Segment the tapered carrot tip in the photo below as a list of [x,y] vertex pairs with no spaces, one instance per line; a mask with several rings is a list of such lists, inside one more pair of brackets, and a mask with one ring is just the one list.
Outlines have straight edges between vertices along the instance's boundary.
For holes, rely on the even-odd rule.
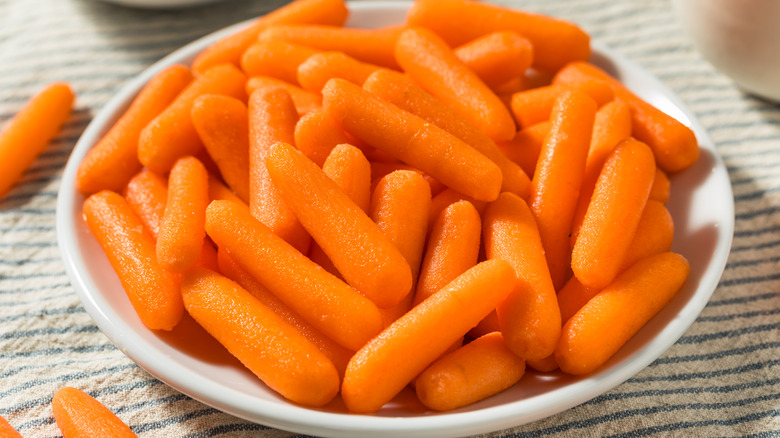
[[22,435],[17,431],[8,423],[6,419],[0,416],[0,437],[5,438],[22,438]]
[[100,402],[84,392],[73,387],[63,387],[54,394],[52,401],[52,408],[57,425],[65,438],[98,437],[127,438],[136,436],[128,426],[111,411]]

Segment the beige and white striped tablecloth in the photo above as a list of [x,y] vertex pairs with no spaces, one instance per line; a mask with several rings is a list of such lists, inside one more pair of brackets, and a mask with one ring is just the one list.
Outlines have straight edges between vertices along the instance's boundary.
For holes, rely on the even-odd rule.
[[[158,59],[190,41],[232,23],[259,15],[285,3],[280,0],[237,0],[176,11],[135,10],[93,0],[0,0],[0,125],[4,124],[27,98],[52,81],[69,81],[77,93],[76,109],[63,130],[13,190],[0,201],[0,414],[26,437],[58,437],[50,405],[52,394],[64,384],[84,389],[111,408],[141,437],[280,437],[292,434],[242,420],[204,405],[163,384],[129,360],[100,332],[80,303],[66,275],[56,242],[55,205],[63,168],[78,137],[96,113],[128,81]],[[642,372],[607,393],[560,414],[510,430],[496,432],[494,436],[723,436],[780,437],[780,166],[780,106],[745,95],[701,58],[686,38],[667,0],[620,1],[606,0],[512,0],[503,3],[572,20],[584,27],[593,37],[643,67],[671,88],[703,123],[727,166],[735,196],[736,226],[731,256],[716,292],[698,319],[675,345]]]

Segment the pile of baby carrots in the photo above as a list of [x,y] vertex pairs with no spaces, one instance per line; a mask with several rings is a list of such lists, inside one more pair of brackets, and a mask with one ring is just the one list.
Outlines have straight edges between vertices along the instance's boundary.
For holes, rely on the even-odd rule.
[[580,375],[597,370],[677,293],[689,274],[688,262],[670,251],[674,225],[665,205],[670,193],[669,176],[692,165],[698,157],[698,142],[689,128],[645,102],[589,61],[590,37],[573,23],[469,0],[416,0],[402,25],[378,29],[342,28],[349,12],[342,0],[295,0],[206,49],[189,66],[175,65],[158,72],[80,165],[77,180],[85,221],[106,253],[141,321],[151,330],[172,330],[186,312],[271,389],[298,405],[326,406],[339,393],[351,413],[374,413],[410,384],[428,409],[447,410],[465,406],[515,385],[529,368]]

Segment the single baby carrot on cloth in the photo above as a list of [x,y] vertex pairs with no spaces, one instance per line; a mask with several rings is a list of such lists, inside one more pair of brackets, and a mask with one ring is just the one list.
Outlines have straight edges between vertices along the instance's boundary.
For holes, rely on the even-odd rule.
[[486,34],[498,31],[514,31],[531,41],[534,48],[533,66],[543,70],[556,71],[568,63],[577,60],[587,60],[590,56],[590,39],[587,33],[573,23],[546,16],[470,0],[418,0],[411,7],[407,15],[407,24],[414,26],[422,26],[430,29],[441,37],[451,46],[458,46]]
[[344,24],[349,13],[344,0],[297,0],[279,8],[259,18],[245,28],[218,41],[201,52],[194,60],[192,64],[193,71],[202,74],[209,69],[219,64],[230,63],[239,66],[242,55],[253,44],[257,42],[258,35],[266,28],[271,25],[282,24],[319,24],[339,26]]
[[534,214],[538,226],[555,291],[563,286],[570,261],[570,248],[569,237],[584,172],[596,110],[596,103],[584,93],[567,91],[559,96],[553,109],[550,131],[543,145],[532,182],[532,193],[529,205]]
[[390,307],[396,304],[410,291],[412,282],[411,269],[401,253],[370,218],[313,162],[287,144],[277,143],[272,148],[266,160],[266,164],[271,178],[281,196],[307,231],[327,255],[347,282],[361,293],[382,308]]
[[404,162],[433,177],[449,187],[479,200],[489,201],[496,198],[500,190],[502,178],[500,168],[486,157],[454,136],[414,115],[371,95],[352,83],[341,79],[331,79],[323,89],[323,107],[345,131],[372,146],[389,153]]
[[420,373],[497,306],[515,288],[516,280],[512,269],[505,261],[489,260],[476,265],[455,279],[422,303],[397,320],[357,351],[349,363],[342,385],[342,396],[348,410],[359,413],[375,412],[390,400]]
[[86,222],[95,238],[103,249],[110,263],[117,275],[133,307],[146,327],[155,330],[171,330],[177,324],[183,313],[183,309],[178,278],[158,264],[157,260],[154,240],[123,197],[111,191],[102,191],[88,197],[83,204],[83,211]]
[[322,98],[320,94],[311,92],[303,89],[291,83],[267,76],[258,76],[248,79],[246,87],[247,95],[251,96],[257,89],[261,88],[277,86],[282,86],[289,92],[299,116],[302,116],[311,112],[320,110],[322,105]]
[[554,79],[554,84],[570,84],[595,79],[605,81],[612,87],[616,97],[627,103],[631,109],[632,119],[632,136],[648,145],[653,150],[657,164],[665,172],[672,173],[680,171],[689,167],[697,160],[699,153],[699,146],[693,131],[682,123],[658,109],[634,94],[616,79],[597,67],[586,62],[576,62],[567,66],[557,73]]
[[399,68],[394,55],[394,47],[398,36],[403,30],[403,26],[393,26],[371,29],[348,28],[344,27],[319,25],[279,25],[269,27],[258,36],[261,41],[283,41],[323,51],[329,51],[340,52],[359,61],[397,70]]
[[308,252],[311,239],[290,208],[281,198],[269,175],[266,165],[266,159],[272,145],[278,142],[294,142],[294,130],[299,118],[289,93],[282,87],[257,89],[250,97],[249,106],[249,162],[250,178],[249,183],[250,195],[249,204],[252,215],[278,235],[304,254]]
[[164,214],[156,244],[156,253],[160,265],[172,272],[181,273],[195,266],[200,259],[205,235],[205,212],[209,202],[208,187],[208,174],[204,166],[195,157],[184,157],[177,161],[170,173],[168,183],[168,195]]
[[315,111],[305,115],[300,118],[295,127],[294,134],[294,143],[297,149],[321,167],[334,147],[340,144],[348,144],[350,140],[341,128],[329,114],[323,111]]
[[291,401],[307,406],[322,406],[335,397],[339,388],[339,375],[334,365],[318,348],[295,328],[259,301],[237,283],[215,272],[200,267],[183,274],[181,288],[183,301],[188,313],[262,381],[272,389]]
[[62,83],[54,83],[47,86],[28,101],[10,121],[5,125],[0,133],[0,198],[6,195],[60,130],[62,126],[69,117],[73,106],[74,95],[69,85]]
[[87,154],[78,167],[76,182],[78,190],[83,194],[88,195],[104,189],[120,192],[127,183],[142,167],[138,157],[138,141],[141,130],[163,111],[192,80],[192,75],[187,67],[180,65],[174,65],[163,70],[152,78],[139,93],[130,106],[101,139]]
[[414,305],[419,304],[461,274],[476,264],[478,259],[482,227],[480,215],[471,203],[466,200],[462,200],[449,205],[441,211],[431,229],[421,268],[414,299]]
[[461,61],[457,57],[445,42],[430,30],[422,28],[408,28],[399,36],[396,46],[396,59],[406,73],[424,89],[459,112],[478,128],[495,141],[508,141],[514,136],[516,129],[514,120],[509,111],[501,101],[480,78]]
[[11,426],[6,419],[0,416],[0,437],[5,438],[22,438],[22,435]]
[[52,399],[52,409],[56,423],[64,438],[97,437],[135,438],[136,434],[120,419],[110,410],[100,402],[81,390],[71,387],[63,387],[56,391]]
[[280,40],[264,40],[256,43],[249,47],[241,58],[241,69],[249,76],[270,76],[297,85],[297,75],[298,67],[311,56],[319,52],[318,50]]
[[168,193],[168,182],[166,178],[162,177],[147,169],[143,169],[130,180],[125,188],[124,195],[129,205],[150,233],[155,241],[158,237],[166,206]]
[[185,88],[168,107],[158,115],[141,131],[138,143],[138,158],[143,165],[152,170],[162,174],[167,173],[178,158],[188,155],[193,155],[200,151],[203,147],[191,119],[191,111],[193,103],[199,96],[206,94],[216,94],[225,95],[241,99],[245,99],[245,91],[246,77],[239,69],[229,64],[217,66],[200,75]]
[[510,104],[515,119],[520,126],[524,128],[550,119],[553,106],[558,96],[565,91],[578,91],[589,95],[599,107],[606,104],[614,99],[614,92],[607,82],[599,80],[589,80],[574,84],[558,85],[551,85],[524,90],[513,94]]
[[560,333],[561,319],[556,296],[536,222],[530,208],[521,198],[509,193],[503,193],[497,200],[489,204],[485,210],[483,227],[485,252],[488,259],[501,259],[506,261],[513,267],[518,280],[518,286],[512,294],[497,307],[500,328],[508,347],[518,356],[525,359],[542,359],[552,354]]
[[534,175],[542,145],[550,130],[550,121],[545,121],[524,128],[517,132],[516,136],[508,142],[498,143],[499,150],[508,158],[519,165],[527,175]]
[[357,350],[382,329],[382,320],[378,309],[372,302],[340,280],[322,269],[251,216],[247,210],[238,204],[227,201],[212,201],[207,210],[206,231],[219,248],[223,248],[237,263],[294,311],[310,324],[347,349]]
[[379,66],[359,61],[340,52],[324,52],[315,54],[310,57],[299,66],[298,71],[298,81],[302,88],[311,92],[320,93],[322,89],[328,81],[333,78],[339,78],[347,80],[359,86],[362,86],[367,77],[374,72],[383,68]]
[[502,171],[502,191],[511,191],[526,199],[530,192],[530,181],[527,174],[514,163],[501,153],[500,149],[488,136],[478,129],[457,112],[416,85],[406,76],[399,73],[386,70],[380,70],[368,77],[362,86],[366,91],[419,117],[440,127],[474,148],[496,164]]
[[574,275],[586,286],[593,288],[602,288],[607,286],[618,273],[625,255],[633,239],[649,195],[655,173],[655,163],[653,154],[649,147],[635,139],[629,138],[618,145],[606,161],[596,185],[571,255],[571,265]]
[[613,355],[643,326],[669,302],[683,285],[690,271],[689,263],[682,255],[666,252],[640,260],[617,277],[615,281],[585,304],[563,327],[560,339],[555,350],[555,357],[562,371],[571,374],[578,375],[590,373],[606,362]]
[[444,356],[423,371],[415,380],[415,388],[419,399],[427,407],[434,410],[443,411],[455,409],[466,406],[507,389],[519,381],[525,373],[525,361],[517,356],[508,349],[500,332],[493,332],[474,340],[455,351]]
[[511,79],[522,76],[532,63],[533,57],[533,47],[529,40],[514,32],[508,31],[502,31],[484,35],[454,49],[455,55],[468,67],[476,73],[485,84],[492,88],[506,83]]

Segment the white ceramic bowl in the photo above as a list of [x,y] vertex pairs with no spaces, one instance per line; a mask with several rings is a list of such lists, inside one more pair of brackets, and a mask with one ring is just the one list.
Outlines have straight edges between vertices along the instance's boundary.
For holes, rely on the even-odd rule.
[[[211,43],[239,28],[240,24],[190,44],[160,61],[124,87],[93,120],[78,142],[66,167],[57,203],[57,235],[67,271],[84,307],[107,337],[136,363],[167,384],[192,397],[227,413],[269,426],[305,434],[346,437],[432,437],[459,436],[499,430],[534,421],[568,409],[603,393],[637,373],[666,351],[689,327],[708,301],[720,278],[730,247],[734,223],[733,199],[727,172],[710,139],[695,118],[669,90],[643,70],[605,47],[595,44],[593,61],[618,77],[638,94],[693,128],[702,147],[701,157],[693,167],[671,178],[673,193],[668,205],[676,224],[674,250],[686,256],[691,265],[691,275],[678,295],[607,363],[596,372],[582,378],[559,374],[543,375],[529,371],[519,384],[502,393],[464,408],[442,414],[426,411],[403,394],[374,415],[348,414],[339,399],[324,409],[308,409],[287,402],[271,391],[223,351],[206,343],[196,350],[184,340],[189,333],[185,326],[169,334],[148,331],[137,318],[108,262],[82,219],[81,208],[84,199],[75,188],[76,168],[87,152],[121,113],[139,90],[156,72],[173,63],[186,63]],[[409,2],[369,2],[350,5],[352,12],[348,26],[373,27],[402,21]]]

